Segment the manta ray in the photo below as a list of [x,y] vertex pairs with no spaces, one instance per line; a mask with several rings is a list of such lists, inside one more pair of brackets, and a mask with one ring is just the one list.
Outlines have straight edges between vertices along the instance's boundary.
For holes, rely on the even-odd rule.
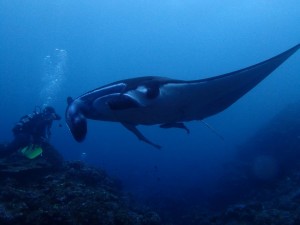
[[81,142],[85,139],[87,132],[87,119],[104,121],[119,122],[139,139],[157,148],[161,148],[161,146],[152,142],[143,135],[137,128],[138,125],[160,125],[161,128],[180,128],[190,132],[184,123],[195,120],[201,120],[221,112],[230,106],[252,89],[265,78],[269,75],[300,48],[300,43],[286,51],[274,57],[249,67],[225,74],[198,80],[180,80],[156,76],[151,76],[139,77],[117,81],[100,87],[90,91],[74,99],[69,96],[67,100],[68,105],[66,109],[65,116],[66,122],[72,134],[76,141]]

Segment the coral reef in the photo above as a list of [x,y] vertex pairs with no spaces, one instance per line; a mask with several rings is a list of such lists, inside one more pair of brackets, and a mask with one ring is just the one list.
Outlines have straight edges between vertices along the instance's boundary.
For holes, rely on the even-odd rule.
[[81,162],[64,162],[60,165],[55,163],[60,160],[48,160],[44,157],[32,160],[27,159],[16,154],[7,158],[0,158],[0,225],[15,225],[55,224],[78,225],[83,224],[96,225],[180,225],[184,224],[195,225],[266,225],[293,225],[300,224],[300,160],[300,120],[298,116],[300,112],[300,103],[288,107],[274,118],[250,139],[240,146],[236,156],[233,160],[224,166],[224,170],[210,196],[202,196],[197,189],[186,192],[181,196],[174,196],[168,199],[161,196],[152,199],[152,205],[160,215],[146,207],[134,204],[130,196],[123,193],[121,187],[120,182],[111,178],[102,170],[87,166]]
[[133,206],[129,196],[125,195],[122,191],[119,182],[111,178],[102,170],[87,166],[81,162],[64,162],[62,166],[57,167],[40,157],[39,159],[29,160],[16,155],[8,158],[4,158],[0,159],[0,224],[3,225],[34,225],[41,224],[45,225],[50,224],[78,225],[83,224],[96,225],[157,225],[161,224],[160,217],[156,213],[144,208],[140,208]]
[[[171,221],[173,225],[189,224],[190,225],[254,225],[295,225],[300,224],[300,160],[300,104],[296,103],[288,106],[258,131],[255,135],[240,146],[234,159],[223,167],[223,173],[215,186],[211,195],[201,199],[197,202],[192,202],[188,199],[188,204],[181,204],[181,213],[173,213],[180,210],[170,206],[162,208],[158,211],[163,219]],[[184,195],[192,194],[194,199],[198,193],[195,191]]]
[[252,190],[247,190],[250,192],[247,197],[243,198],[218,210],[210,210],[202,208],[195,208],[186,215],[186,222],[191,225],[196,225],[200,224],[207,225],[209,224],[214,225],[254,225],[252,224],[261,225],[293,225],[300,224],[300,204],[299,206],[300,198],[300,172],[295,172],[292,176],[282,180],[274,185],[272,188],[268,187]]
[[[299,120],[300,107],[299,102],[289,105],[277,115],[267,124],[263,127],[251,138],[239,147],[239,151],[234,162],[232,164],[233,169],[227,174],[220,184],[223,188],[223,197],[227,194],[232,197],[227,206],[220,210],[218,214],[214,216],[214,224],[256,224],[261,225],[265,224],[276,225],[289,225],[300,224],[300,188],[300,175],[299,171],[300,167],[300,135],[300,118]],[[240,195],[233,195],[237,193]]]

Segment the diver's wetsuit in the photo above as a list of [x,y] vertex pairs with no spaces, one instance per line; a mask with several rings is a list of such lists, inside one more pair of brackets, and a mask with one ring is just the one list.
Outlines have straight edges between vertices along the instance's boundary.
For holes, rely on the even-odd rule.
[[12,130],[14,135],[13,141],[7,145],[5,149],[0,152],[0,157],[6,157],[29,145],[36,145],[41,146],[44,150],[52,147],[48,142],[51,134],[50,130],[53,122],[53,120],[60,120],[61,116],[57,115],[52,107],[47,107],[41,112],[35,112],[31,114],[21,117],[19,122],[16,124]]

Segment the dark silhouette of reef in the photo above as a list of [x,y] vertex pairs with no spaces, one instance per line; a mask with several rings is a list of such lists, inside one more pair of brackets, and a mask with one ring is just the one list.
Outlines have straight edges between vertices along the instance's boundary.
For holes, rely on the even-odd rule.
[[292,225],[296,225],[300,224],[300,102],[289,105],[273,118],[248,140],[239,146],[234,159],[223,166],[223,172],[212,191],[208,196],[201,196],[201,190],[195,188],[188,191],[181,198],[165,200],[157,210],[160,214],[162,219],[171,221],[170,224],[175,225],[187,224],[192,225]]
[[58,166],[49,162],[42,157],[32,160],[27,159],[17,153],[6,158],[0,158],[0,225],[36,225],[40,224],[45,225],[79,225],[83,224],[94,225],[157,225],[161,224],[160,216],[154,212],[144,207],[137,207],[133,202],[129,196],[122,192],[120,182],[109,177],[103,170],[90,167],[79,161],[73,162],[64,162]]
[[17,155],[0,159],[0,225],[14,224],[18,225],[55,224],[78,225],[83,224],[96,225],[180,225],[184,224],[195,225],[295,225],[300,224],[300,106],[300,102],[288,106],[266,124],[252,137],[238,147],[236,154],[232,161],[223,166],[223,172],[215,186],[208,195],[202,192],[197,187],[193,187],[180,195],[169,198],[165,196],[154,197],[146,204],[155,209],[156,213],[144,206],[137,206],[130,197],[122,192],[120,182],[111,178],[102,170],[87,166],[81,162],[64,162],[60,165],[41,157],[37,160],[29,160]]

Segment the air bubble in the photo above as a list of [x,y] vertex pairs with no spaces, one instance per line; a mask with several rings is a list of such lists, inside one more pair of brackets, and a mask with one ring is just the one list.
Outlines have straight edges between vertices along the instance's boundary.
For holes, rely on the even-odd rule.
[[53,103],[57,97],[58,94],[62,86],[62,84],[66,79],[66,75],[67,51],[65,50],[56,48],[53,53],[54,54],[45,56],[43,64],[43,68],[44,70],[42,78],[42,89],[40,93],[40,97],[42,102],[43,102],[43,105],[48,105]]

